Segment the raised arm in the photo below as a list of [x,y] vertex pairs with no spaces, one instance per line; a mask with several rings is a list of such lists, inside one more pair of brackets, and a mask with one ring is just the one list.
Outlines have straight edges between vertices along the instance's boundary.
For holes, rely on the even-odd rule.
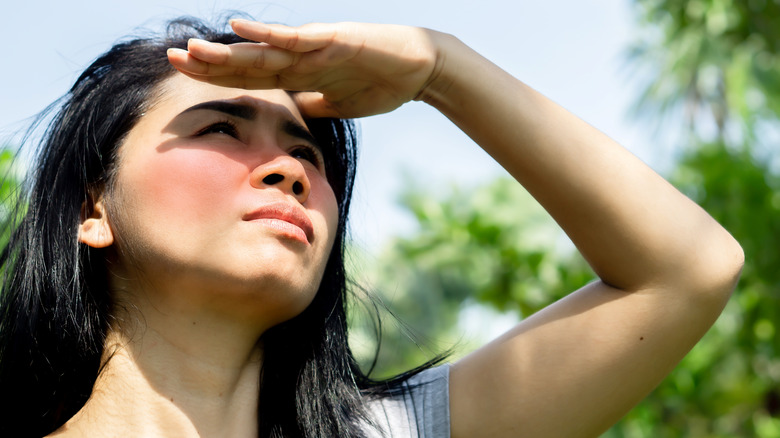
[[601,278],[521,322],[516,328],[453,365],[451,376],[451,421],[453,437],[597,437],[656,386],[714,322],[735,285],[743,260],[740,246],[712,218],[621,146],[486,60],[452,36],[427,30],[393,26],[345,24],[308,26],[292,28],[239,21],[233,23],[236,33],[263,44],[223,46],[193,41],[189,52],[171,52],[170,61],[187,75],[221,85],[254,88],[283,88],[299,91],[299,105],[307,116],[359,117],[391,110],[411,99],[423,100],[440,110],[507,169],[554,217]]

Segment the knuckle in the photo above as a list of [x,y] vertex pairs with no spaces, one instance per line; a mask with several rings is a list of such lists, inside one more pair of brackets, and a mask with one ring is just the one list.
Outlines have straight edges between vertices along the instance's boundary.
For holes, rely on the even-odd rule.
[[231,57],[232,53],[232,49],[227,46],[222,45],[213,52],[211,58],[211,62],[219,64],[223,64],[229,61]]
[[296,48],[300,40],[300,36],[299,36],[298,32],[294,32],[287,41],[284,48],[290,50],[292,50]]
[[254,68],[262,69],[265,67],[266,61],[266,55],[265,50],[260,49],[258,52],[255,56],[254,60],[252,64]]

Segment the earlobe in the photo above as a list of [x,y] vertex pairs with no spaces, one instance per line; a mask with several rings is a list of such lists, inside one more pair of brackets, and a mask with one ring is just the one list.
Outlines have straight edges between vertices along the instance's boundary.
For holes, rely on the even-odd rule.
[[94,248],[104,248],[112,245],[114,240],[112,232],[103,200],[102,198],[95,202],[90,200],[83,202],[81,210],[81,219],[78,231],[78,241]]

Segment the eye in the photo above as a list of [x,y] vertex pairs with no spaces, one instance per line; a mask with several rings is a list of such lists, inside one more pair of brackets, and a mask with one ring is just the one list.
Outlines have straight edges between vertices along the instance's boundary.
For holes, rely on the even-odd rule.
[[238,139],[239,137],[238,129],[234,123],[226,120],[211,124],[199,131],[194,135],[201,136],[211,134],[222,134],[230,136]]
[[320,151],[316,148],[312,146],[306,145],[302,145],[294,148],[289,152],[290,156],[299,159],[305,160],[311,162],[315,167],[320,168],[323,162],[323,159]]

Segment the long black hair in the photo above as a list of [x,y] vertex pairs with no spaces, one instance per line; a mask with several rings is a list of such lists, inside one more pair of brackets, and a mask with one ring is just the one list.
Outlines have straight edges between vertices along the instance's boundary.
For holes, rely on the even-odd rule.
[[[86,69],[66,95],[43,136],[24,196],[20,197],[20,221],[10,224],[11,238],[0,254],[2,289],[0,299],[0,436],[43,436],[57,429],[83,407],[102,368],[101,357],[111,316],[105,250],[91,248],[77,241],[77,230],[84,205],[89,209],[90,193],[98,187],[110,187],[114,178],[118,146],[154,100],[157,86],[176,72],[167,61],[166,50],[171,47],[185,48],[189,37],[224,43],[244,41],[231,32],[218,31],[193,18],[171,20],[163,37],[129,39],[114,46]],[[345,302],[344,239],[356,161],[356,136],[353,122],[334,119],[315,119],[306,122],[326,155],[326,172],[338,201],[339,221],[334,247],[328,261],[322,282],[314,300],[299,316],[270,329],[262,336],[264,353],[258,421],[260,437],[361,437],[361,421],[365,420],[364,395],[386,395],[417,370],[386,381],[372,381],[359,368],[348,346]]]

